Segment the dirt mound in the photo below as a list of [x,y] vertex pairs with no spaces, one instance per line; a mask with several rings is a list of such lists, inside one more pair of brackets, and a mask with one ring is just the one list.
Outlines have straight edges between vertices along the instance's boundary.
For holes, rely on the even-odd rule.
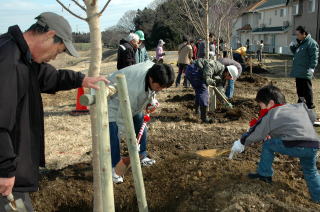
[[231,100],[233,107],[234,108],[230,108],[222,107],[220,104],[219,108],[211,115],[220,123],[224,123],[230,121],[234,121],[239,120],[246,121],[250,120],[254,117],[255,117],[257,113],[259,110],[258,104],[254,101],[255,100],[236,97]]
[[242,74],[242,75],[236,80],[240,82],[255,83],[257,85],[261,85],[266,83],[267,81],[268,83],[268,79],[257,74],[255,74],[249,75],[251,74],[246,72]]
[[[270,71],[265,68],[267,67],[261,64],[254,64],[252,68],[252,72],[258,74],[268,74],[272,73]],[[250,66],[247,66],[245,70],[246,72],[250,73]]]
[[194,94],[188,93],[184,95],[175,95],[175,96],[171,98],[170,94],[168,97],[169,99],[165,101],[168,102],[183,102],[187,101],[194,100]]

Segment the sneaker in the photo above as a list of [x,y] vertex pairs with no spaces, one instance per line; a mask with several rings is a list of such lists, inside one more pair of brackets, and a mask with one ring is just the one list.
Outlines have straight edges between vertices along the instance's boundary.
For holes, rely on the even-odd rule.
[[153,166],[151,165],[155,164],[156,161],[147,157],[144,157],[141,161],[141,165],[144,166]]
[[272,183],[272,177],[261,176],[260,174],[256,173],[249,173],[248,176],[250,179],[258,179],[267,183]]
[[116,174],[114,167],[112,170],[112,178],[113,182],[117,184],[122,183],[123,183],[123,177]]

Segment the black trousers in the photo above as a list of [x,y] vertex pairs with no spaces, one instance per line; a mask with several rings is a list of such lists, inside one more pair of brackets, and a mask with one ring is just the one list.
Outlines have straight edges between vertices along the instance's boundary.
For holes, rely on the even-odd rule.
[[311,109],[315,108],[313,101],[313,100],[312,81],[308,79],[296,78],[296,86],[298,97],[298,103],[305,102],[308,108]]
[[[34,212],[34,210],[32,206],[32,203],[30,198],[29,193],[17,192],[13,192],[13,195],[16,200],[18,199],[22,199],[28,212]],[[6,205],[9,203],[6,197],[2,197],[1,195],[0,200],[0,212],[6,212],[5,208],[5,204]]]

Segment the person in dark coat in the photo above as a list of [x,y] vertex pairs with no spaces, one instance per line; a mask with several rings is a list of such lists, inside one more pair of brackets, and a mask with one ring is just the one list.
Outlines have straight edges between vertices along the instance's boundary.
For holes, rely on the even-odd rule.
[[82,87],[98,88],[93,84],[99,81],[108,81],[103,77],[86,77],[82,73],[69,70],[57,70],[47,62],[56,58],[59,53],[66,52],[74,57],[78,55],[72,43],[72,32],[69,24],[63,17],[53,13],[47,12],[39,15],[36,22],[23,34],[17,25],[9,27],[8,32],[0,36],[0,77],[2,81],[0,85],[0,190],[1,195],[0,199],[0,212],[5,211],[4,205],[8,203],[5,196],[9,195],[13,190],[13,195],[17,198],[22,198],[25,202],[28,211],[33,211],[32,205],[28,193],[33,192],[38,190],[38,173],[39,167],[45,167],[44,146],[44,130],[43,109],[41,93],[46,93],[53,94],[58,91]]
[[297,44],[293,42],[289,45],[294,57],[293,60],[293,65],[291,75],[292,77],[296,78],[296,86],[298,98],[298,103],[305,101],[309,109],[316,108],[313,101],[312,80],[314,73],[315,69],[318,65],[319,51],[319,46],[315,40],[311,36],[303,27],[299,26],[296,30],[297,40]]
[[139,47],[139,37],[138,35],[134,33],[130,33],[126,41],[125,39],[120,40],[120,44],[118,49],[117,68],[119,70],[131,65],[133,65],[137,63],[136,58],[136,52]]

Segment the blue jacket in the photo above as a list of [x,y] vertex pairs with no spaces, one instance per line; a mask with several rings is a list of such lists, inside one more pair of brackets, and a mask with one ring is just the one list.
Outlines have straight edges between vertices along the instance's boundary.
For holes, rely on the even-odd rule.
[[291,46],[290,48],[294,56],[293,61],[293,65],[292,69],[291,76],[295,78],[310,79],[312,79],[314,73],[308,72],[308,69],[315,69],[318,63],[319,49],[317,42],[308,35],[305,39],[296,45],[295,46]]
[[142,46],[138,48],[135,54],[135,57],[136,63],[140,63],[145,62],[148,60],[149,60],[149,59],[146,48],[144,47],[146,46]]

